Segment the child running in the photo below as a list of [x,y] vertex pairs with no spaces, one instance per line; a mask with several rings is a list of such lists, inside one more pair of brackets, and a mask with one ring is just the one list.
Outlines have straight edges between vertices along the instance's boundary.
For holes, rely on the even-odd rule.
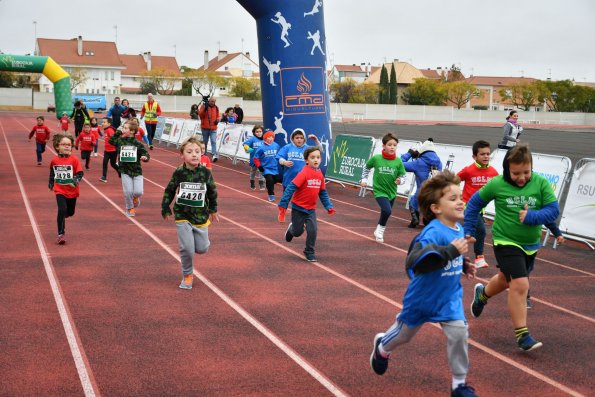
[[206,147],[204,143],[198,138],[197,137],[197,141],[199,141],[199,143],[201,150],[202,155],[201,153],[200,163],[205,167],[210,170],[212,170],[212,164],[210,158],[205,154],[206,152]]
[[462,299],[463,291],[460,279],[463,273],[469,278],[474,278],[476,270],[469,260],[464,259],[463,255],[468,251],[468,244],[464,236],[463,229],[459,222],[463,222],[465,205],[462,199],[459,177],[448,171],[438,174],[424,183],[419,193],[419,208],[422,214],[429,222],[420,234],[414,238],[406,260],[407,272],[411,279],[404,296],[402,311],[397,315],[395,323],[384,333],[379,333],[374,337],[373,350],[370,359],[371,367],[376,374],[381,375],[386,372],[390,355],[397,347],[410,341],[426,322],[440,323],[442,329],[447,338],[447,356],[452,375],[451,396],[476,396],[474,389],[465,382],[469,366],[468,351],[468,326],[465,318]]
[[258,167],[258,169],[264,176],[266,182],[266,186],[268,194],[268,201],[273,202],[275,201],[275,196],[274,187],[275,183],[280,182],[280,179],[278,173],[278,164],[276,158],[276,156],[279,150],[279,145],[274,140],[275,135],[273,131],[267,130],[263,136],[264,144],[258,148],[255,152],[253,160],[254,164]]
[[286,241],[289,242],[295,237],[299,237],[306,229],[306,246],[304,250],[305,259],[310,262],[316,262],[315,249],[317,234],[316,203],[318,197],[327,211],[331,216],[337,211],[334,209],[325,186],[323,173],[320,169],[321,159],[321,150],[317,147],[310,147],[305,150],[303,154],[306,164],[293,180],[286,188],[278,206],[279,208],[279,214],[278,219],[280,223],[284,222],[287,209],[293,195],[292,208],[292,220],[287,229],[285,236]]
[[[490,180],[498,174],[497,170],[489,164],[491,151],[489,142],[483,140],[477,140],[472,147],[472,156],[474,163],[467,166],[456,174],[464,182],[463,195],[463,200],[466,204],[472,196]],[[482,212],[478,217],[478,221],[476,225],[476,230],[474,248],[475,259],[474,263],[477,269],[490,267],[484,258],[484,243],[486,234],[485,223]]]
[[143,181],[141,161],[148,162],[150,158],[149,154],[144,145],[138,141],[135,137],[138,128],[138,124],[127,121],[123,126],[121,131],[118,130],[108,141],[111,145],[115,146],[118,153],[118,166],[121,176],[125,205],[125,212],[128,217],[134,217],[136,214],[136,210],[140,205],[140,200],[143,193]]
[[[254,156],[256,151],[259,147],[263,145],[263,135],[264,127],[261,125],[255,125],[252,130],[253,136],[244,141],[242,145],[246,153],[249,153],[249,157],[250,173],[249,177],[250,179],[250,187],[253,191],[256,189],[255,185],[255,181],[256,173],[259,172],[257,167],[254,162]],[[265,183],[265,179],[262,173],[259,173],[259,189],[264,190]]]
[[107,176],[108,162],[114,170],[118,173],[118,176],[120,176],[119,169],[117,163],[117,154],[116,147],[109,143],[110,138],[115,134],[115,132],[108,118],[104,118],[102,121],[102,126],[104,134],[104,154],[102,168],[102,176],[99,180],[104,183],[107,183]]
[[172,200],[176,199],[173,209],[177,230],[183,278],[178,288],[191,290],[193,282],[193,258],[195,253],[202,254],[207,253],[210,243],[208,236],[208,227],[213,220],[218,221],[217,208],[217,192],[215,183],[210,170],[200,164],[202,152],[200,141],[195,137],[190,137],[181,144],[180,151],[183,162],[174,172],[164,192],[162,203],[162,215],[165,220],[172,214],[170,207]]
[[58,154],[50,163],[50,170],[48,188],[56,194],[56,198],[58,209],[57,221],[58,231],[57,244],[62,245],[66,243],[65,234],[65,219],[74,216],[77,198],[79,195],[79,184],[84,175],[79,161],[76,157],[71,155],[74,142],[74,138],[69,134],[59,133],[53,137],[53,146]]
[[102,134],[100,127],[98,124],[97,118],[93,117],[90,120],[90,130],[93,135],[94,135],[96,142],[93,149],[93,156],[96,157],[98,156],[98,153],[97,153],[99,145],[99,137],[103,135]]
[[29,139],[30,141],[35,134],[36,145],[37,165],[40,166],[42,165],[42,155],[45,151],[47,141],[51,138],[50,137],[51,133],[48,127],[44,125],[44,117],[39,115],[36,119],[37,124],[33,127],[29,134]]
[[537,252],[540,246],[541,225],[555,221],[559,213],[559,206],[550,183],[542,175],[532,173],[532,154],[526,144],[518,144],[505,154],[503,165],[503,175],[492,178],[487,184],[472,196],[468,203],[465,213],[465,235],[474,236],[479,213],[490,201],[494,200],[496,213],[492,229],[494,250],[499,272],[491,278],[486,286],[479,283],[475,285],[471,312],[474,318],[478,318],[490,298],[508,289],[508,309],[512,320],[517,346],[525,352],[541,347],[542,343],[532,337],[527,326],[527,307],[526,300],[529,287],[528,271],[532,269]]
[[95,135],[91,131],[91,127],[89,122],[84,122],[83,128],[81,132],[76,139],[75,144],[75,149],[81,151],[81,159],[85,160],[85,169],[90,171],[90,163],[91,155],[95,146],[96,142]]
[[68,132],[70,120],[66,112],[63,112],[62,116],[59,121],[61,131],[64,132]]
[[[278,152],[276,157],[278,160],[280,165],[284,167],[282,184],[284,189],[288,186],[295,177],[302,169],[306,163],[304,156],[304,151],[310,146],[306,143],[306,135],[303,129],[297,127],[290,136],[290,143],[282,147]],[[322,153],[322,147],[317,137],[313,134],[309,134],[307,138],[315,141],[317,146]]]
[[367,161],[366,165],[363,169],[360,185],[366,187],[369,173],[372,168],[376,169],[373,176],[373,192],[376,200],[381,209],[380,216],[374,235],[377,242],[384,242],[384,234],[387,222],[390,217],[397,192],[397,186],[400,182],[400,178],[406,174],[402,160],[396,156],[396,151],[398,143],[398,138],[391,133],[387,133],[382,139],[382,153],[374,156]]

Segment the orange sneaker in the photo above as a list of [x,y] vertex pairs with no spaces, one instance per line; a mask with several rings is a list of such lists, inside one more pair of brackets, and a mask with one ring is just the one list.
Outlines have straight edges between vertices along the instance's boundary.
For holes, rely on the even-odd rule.
[[133,197],[133,202],[134,208],[135,208],[139,207],[140,203],[140,197],[135,197],[137,196]]
[[135,217],[136,213],[135,215],[135,209],[133,208],[126,210],[126,215],[129,217]]
[[485,259],[483,255],[478,255],[475,260],[474,263],[474,264],[477,269],[488,268],[489,266]]
[[183,279],[179,286],[180,289],[192,289],[193,277],[192,273],[188,275],[184,275]]

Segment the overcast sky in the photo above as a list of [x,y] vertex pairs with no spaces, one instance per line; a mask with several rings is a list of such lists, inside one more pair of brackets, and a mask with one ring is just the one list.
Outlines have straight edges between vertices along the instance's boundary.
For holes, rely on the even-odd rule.
[[[331,64],[359,64],[363,62],[375,65],[395,59],[409,62],[418,68],[433,68],[455,64],[460,67],[465,75],[504,76],[519,76],[595,82],[595,0],[589,0],[457,0],[448,2],[443,0],[374,0],[370,1],[340,0],[324,0],[327,54]],[[179,65],[197,67],[203,64],[203,52],[208,49],[212,58],[219,48],[231,52],[247,51],[257,54],[256,25],[251,16],[234,0],[161,0],[94,2],[84,1],[0,0],[0,51],[10,54],[33,53],[35,29],[39,38],[69,39],[82,34],[84,40],[117,41],[119,53],[132,54],[150,51],[155,55],[176,55]],[[313,5],[315,0],[305,0]]]

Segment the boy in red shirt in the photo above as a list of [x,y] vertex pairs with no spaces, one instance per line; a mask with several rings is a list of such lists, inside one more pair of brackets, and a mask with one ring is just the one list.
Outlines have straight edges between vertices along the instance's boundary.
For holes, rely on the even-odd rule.
[[42,165],[42,153],[45,152],[46,144],[50,137],[51,132],[48,127],[44,125],[44,117],[39,115],[36,119],[37,125],[34,126],[29,134],[29,139],[30,141],[35,134],[36,144],[37,164],[38,166]]
[[279,214],[278,219],[280,223],[284,222],[288,205],[293,195],[292,210],[292,221],[289,225],[284,236],[288,243],[295,237],[299,237],[304,231],[304,224],[307,235],[306,240],[306,246],[304,251],[305,259],[310,262],[316,262],[315,249],[315,244],[317,235],[316,206],[317,199],[320,198],[323,205],[330,215],[333,215],[336,211],[333,207],[325,187],[324,176],[319,167],[321,163],[321,150],[317,147],[310,147],[305,150],[303,155],[307,165],[303,168],[286,188],[279,204]]
[[58,155],[50,162],[49,189],[55,191],[58,208],[57,224],[58,226],[58,234],[57,243],[61,245],[65,244],[65,219],[74,215],[77,198],[79,195],[79,184],[84,175],[79,160],[71,154],[74,141],[73,137],[69,134],[62,134],[56,134],[53,138],[53,146]]
[[88,170],[90,169],[89,165],[92,152],[94,147],[96,143],[96,138],[91,132],[91,127],[89,122],[85,122],[82,131],[77,138],[75,144],[75,149],[79,149],[80,145],[81,155],[81,159],[85,160],[85,169]]
[[68,132],[70,120],[66,112],[63,112],[62,117],[61,117],[59,122],[61,131],[66,132]]
[[[473,144],[472,148],[474,163],[462,169],[457,175],[464,184],[463,195],[463,200],[466,204],[474,193],[483,187],[489,180],[498,175],[497,169],[489,165],[491,152],[490,145],[487,141],[479,140]],[[480,215],[477,222],[474,247],[476,268],[486,268],[489,266],[485,260],[483,253],[486,233],[484,217]]]
[[202,154],[200,160],[200,164],[206,167],[207,169],[212,170],[212,164],[210,159],[205,153],[205,147],[206,149],[204,142],[201,141],[200,143],[201,151]]
[[118,166],[117,161],[117,155],[116,146],[109,143],[109,139],[115,134],[115,130],[111,125],[110,121],[107,117],[102,120],[102,126],[104,134],[104,155],[102,167],[102,176],[99,180],[104,183],[107,183],[107,167],[109,162],[112,168],[120,175]]

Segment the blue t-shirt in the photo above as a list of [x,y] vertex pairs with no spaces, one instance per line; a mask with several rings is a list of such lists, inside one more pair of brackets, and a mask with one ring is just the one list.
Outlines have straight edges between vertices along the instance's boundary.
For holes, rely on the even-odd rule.
[[276,159],[277,154],[279,149],[279,145],[275,142],[272,142],[270,145],[264,144],[258,148],[255,152],[254,158],[259,158],[261,165],[264,169],[263,175],[278,175],[278,163]]
[[292,143],[290,143],[282,147],[277,154],[276,158],[278,160],[282,159],[293,162],[293,167],[284,167],[283,179],[282,184],[286,188],[302,169],[306,163],[303,154],[306,149],[310,145],[305,144],[299,147]]
[[254,149],[250,154],[249,161],[250,159],[250,166],[255,166],[254,162],[253,164],[253,159],[257,149],[264,144],[263,140],[255,136],[252,136],[242,143],[242,147],[246,146],[250,148]]
[[[461,254],[442,268],[428,273],[418,274],[413,277],[405,293],[403,300],[403,308],[398,318],[410,327],[415,327],[427,322],[437,322],[457,320],[466,320],[462,302],[463,290],[460,280],[463,268],[463,258]],[[448,227],[435,218],[427,225],[416,239],[423,247],[430,243],[443,246],[447,246],[455,239],[464,237],[464,231],[462,226],[457,224],[455,229]]]

